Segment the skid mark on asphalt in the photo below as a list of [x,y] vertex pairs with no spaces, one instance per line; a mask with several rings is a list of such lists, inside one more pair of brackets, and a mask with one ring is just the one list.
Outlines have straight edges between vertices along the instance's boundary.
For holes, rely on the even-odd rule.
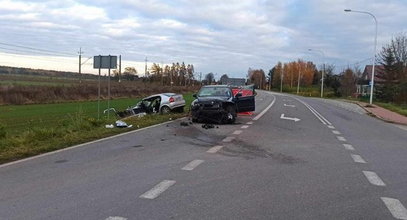
[[176,183],[176,181],[172,180],[164,180],[155,186],[150,190],[141,195],[140,198],[149,199],[154,199],[158,197],[158,196],[164,192],[170,187]]

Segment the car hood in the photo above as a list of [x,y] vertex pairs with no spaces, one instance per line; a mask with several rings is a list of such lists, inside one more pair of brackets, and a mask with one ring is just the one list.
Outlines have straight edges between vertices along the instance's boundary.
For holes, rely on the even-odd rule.
[[215,101],[227,101],[231,98],[230,97],[226,97],[212,96],[208,96],[206,97],[199,97],[195,100],[198,102],[202,102]]

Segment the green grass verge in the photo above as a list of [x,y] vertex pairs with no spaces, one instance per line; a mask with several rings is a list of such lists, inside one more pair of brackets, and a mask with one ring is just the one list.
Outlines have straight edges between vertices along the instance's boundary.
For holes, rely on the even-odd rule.
[[[90,141],[141,128],[186,116],[186,113],[181,113],[165,115],[149,115],[140,118],[136,117],[129,118],[125,120],[128,124],[132,124],[133,128],[115,128],[109,129],[105,128],[105,124],[113,124],[117,118],[112,116],[108,120],[106,116],[97,121],[97,109],[96,102],[80,102],[76,103],[69,103],[38,105],[4,106],[0,107],[1,116],[0,121],[0,164],[60,149],[74,145]],[[121,110],[130,105],[134,105],[138,100],[134,99],[119,99],[111,101],[111,106]],[[190,104],[193,99],[192,94],[186,94],[184,97],[186,101],[186,112]]]

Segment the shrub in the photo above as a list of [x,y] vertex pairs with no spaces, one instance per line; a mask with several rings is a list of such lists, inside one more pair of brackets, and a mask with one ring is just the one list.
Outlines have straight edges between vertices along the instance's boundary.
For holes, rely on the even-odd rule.
[[0,138],[5,138],[7,134],[6,128],[5,125],[4,126],[1,122],[0,124]]

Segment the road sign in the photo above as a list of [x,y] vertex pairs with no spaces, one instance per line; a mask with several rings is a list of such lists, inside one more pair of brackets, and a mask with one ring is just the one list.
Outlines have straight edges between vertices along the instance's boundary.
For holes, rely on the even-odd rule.
[[113,56],[109,55],[108,56],[104,56],[98,55],[100,56],[94,56],[94,68],[97,69],[116,69],[117,67],[117,56]]

